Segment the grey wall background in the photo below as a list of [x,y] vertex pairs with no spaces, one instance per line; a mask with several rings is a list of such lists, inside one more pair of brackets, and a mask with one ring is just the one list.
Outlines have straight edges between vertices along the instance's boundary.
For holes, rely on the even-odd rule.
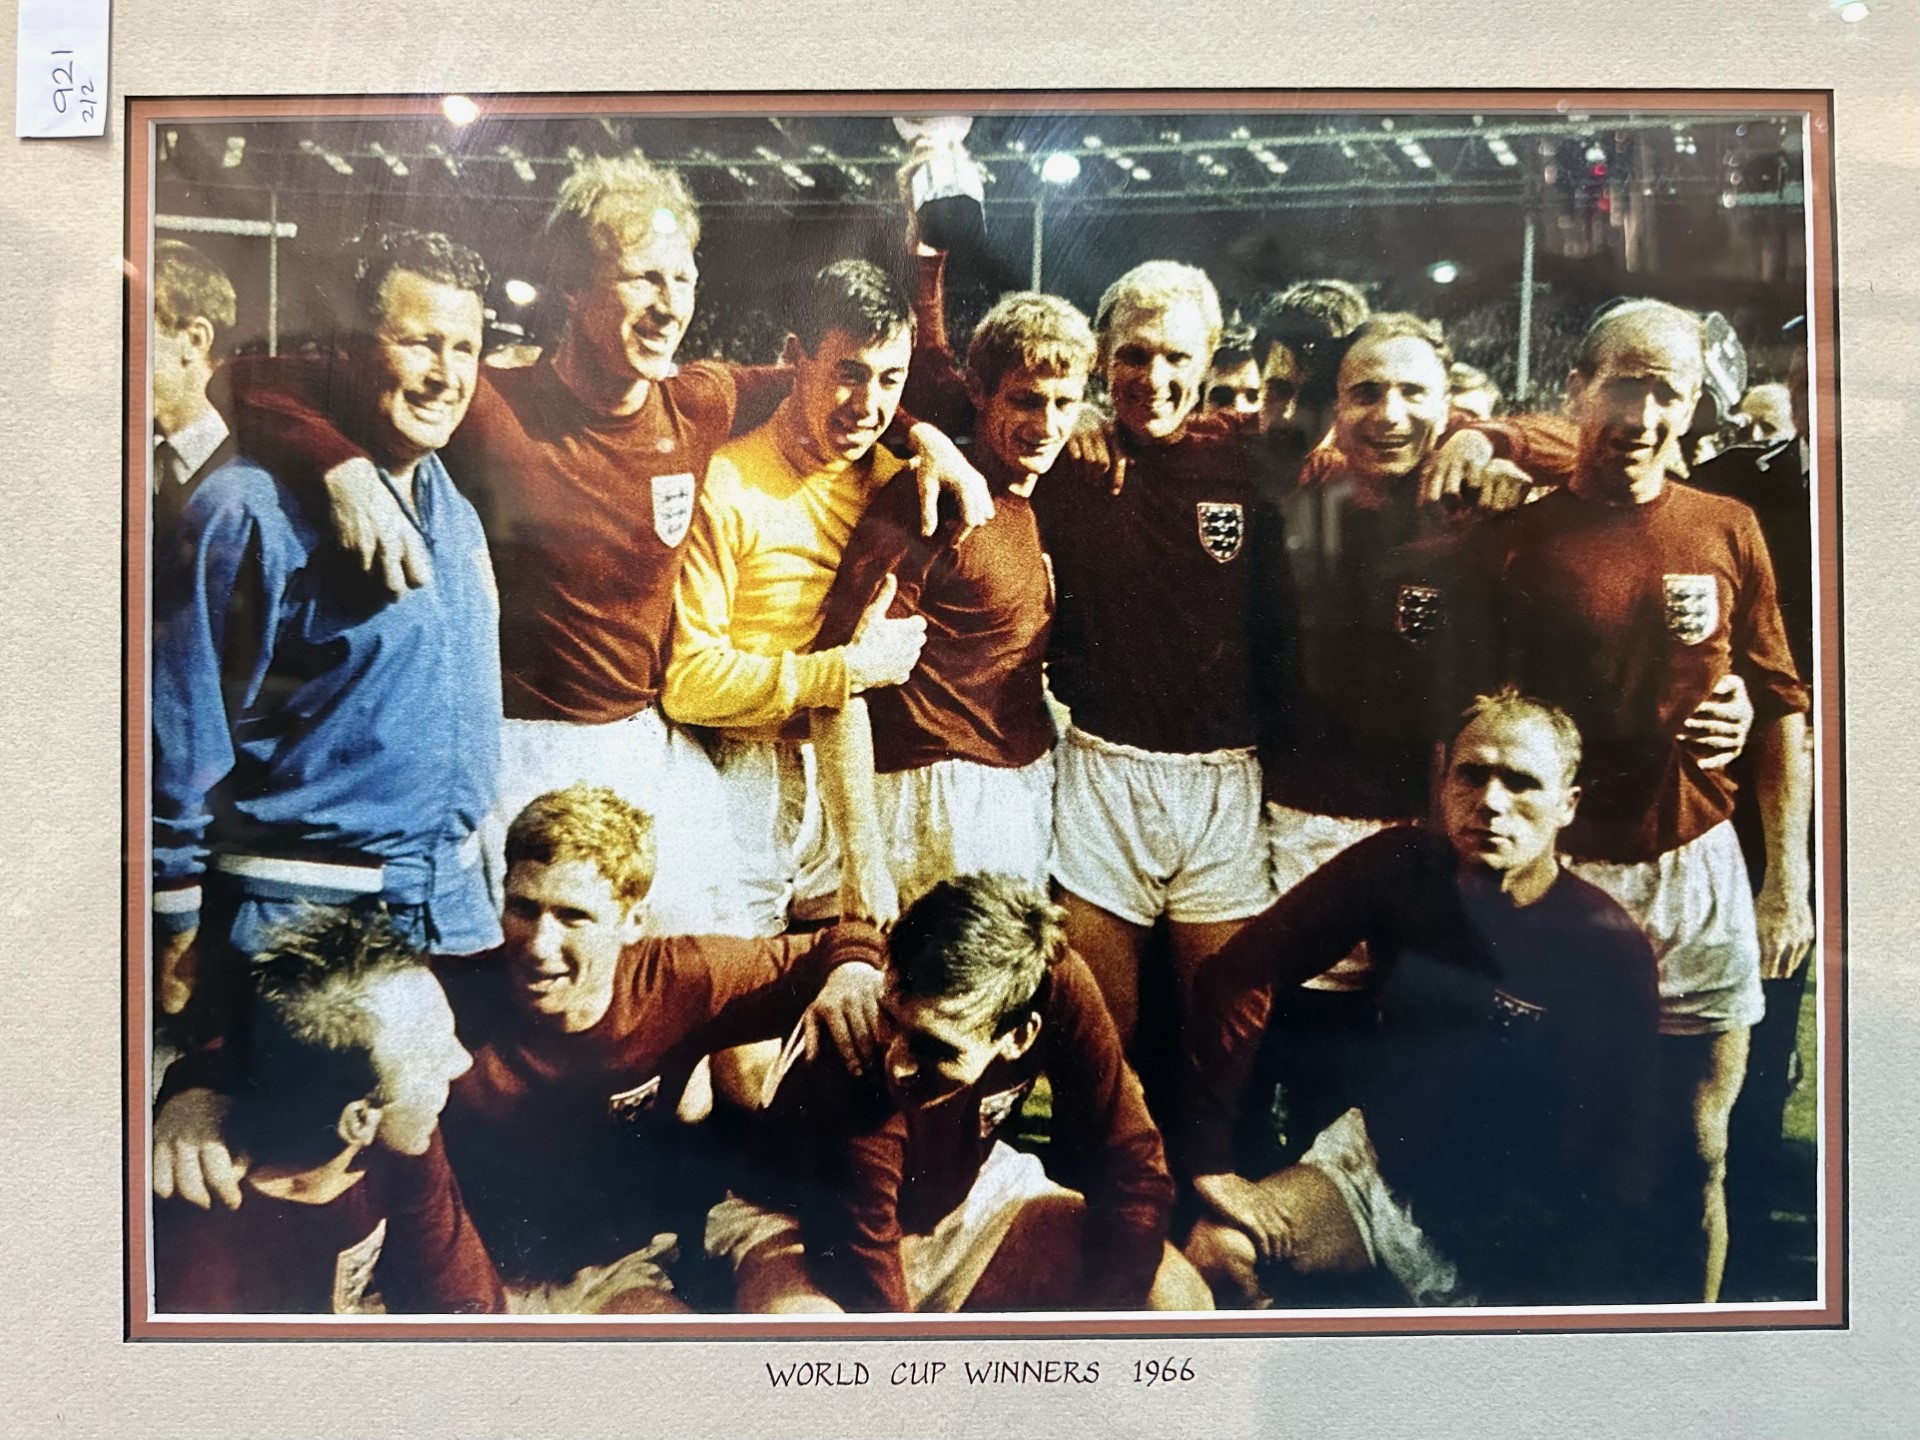
[[[0,1435],[781,1435],[1530,1435],[1877,1436],[1915,1432],[1916,1242],[1911,1210],[1920,1104],[1910,818],[1920,765],[1909,642],[1920,623],[1911,559],[1920,543],[1913,456],[1920,409],[1920,2],[1881,0],[1865,24],[1841,25],[1821,0],[1584,0],[1492,7],[1463,0],[1320,6],[1120,3],[1079,8],[661,0],[644,8],[601,1],[291,5],[239,0],[207,8],[124,0],[115,8],[110,135],[103,142],[0,142],[0,585],[0,1327]],[[1842,342],[1849,848],[1852,1329],[1823,1333],[1097,1343],[1048,1348],[1120,1367],[1145,1354],[1192,1353],[1201,1381],[1176,1391],[862,1391],[797,1397],[767,1389],[760,1347],[740,1344],[124,1345],[121,1338],[120,971],[120,524],[123,94],[915,86],[1433,86],[1835,87]],[[881,1343],[861,1355],[957,1359],[958,1345]]]

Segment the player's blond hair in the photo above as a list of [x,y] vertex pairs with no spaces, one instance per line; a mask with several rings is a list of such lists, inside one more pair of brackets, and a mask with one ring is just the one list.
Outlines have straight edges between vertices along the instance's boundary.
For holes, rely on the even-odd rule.
[[227,275],[200,249],[180,240],[166,239],[156,244],[153,277],[153,301],[156,326],[169,335],[178,335],[196,318],[205,318],[219,336],[234,327],[237,317],[236,291]]
[[1020,368],[1043,374],[1068,375],[1090,371],[1098,347],[1089,320],[1077,307],[1061,297],[1034,292],[1015,292],[1002,296],[976,326],[967,354],[967,364],[987,395],[993,395],[1006,375]]
[[1143,263],[1126,272],[1107,288],[1096,309],[1094,327],[1098,341],[1098,358],[1103,367],[1109,357],[1110,336],[1124,315],[1166,310],[1179,303],[1192,303],[1199,307],[1207,327],[1208,359],[1219,342],[1224,322],[1218,291],[1203,269],[1176,261],[1156,260]]
[[638,155],[588,157],[576,163],[561,185],[545,229],[545,256],[548,279],[564,293],[575,293],[590,283],[597,260],[656,233],[677,231],[685,237],[690,248],[698,245],[700,226],[698,208],[681,175],[675,170],[655,165]]
[[545,865],[582,861],[592,864],[610,884],[617,899],[629,907],[646,899],[655,875],[656,849],[651,818],[607,787],[579,783],[540,795],[523,808],[508,827],[504,853],[509,870],[522,861]]
[[1582,740],[1577,724],[1565,710],[1547,701],[1526,694],[1513,685],[1477,695],[1462,712],[1448,741],[1448,761],[1460,735],[1477,722],[1493,719],[1538,719],[1550,728],[1563,761],[1562,784],[1571,784],[1577,775],[1582,756]]

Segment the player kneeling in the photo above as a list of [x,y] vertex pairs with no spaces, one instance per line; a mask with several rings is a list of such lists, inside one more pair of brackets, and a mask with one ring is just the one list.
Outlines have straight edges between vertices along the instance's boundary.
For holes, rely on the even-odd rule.
[[[1091,973],[1067,948],[1060,910],[1007,876],[975,875],[940,883],[906,911],[891,935],[882,1006],[889,1034],[882,1064],[863,1073],[824,1053],[788,1069],[765,1116],[762,1170],[709,1215],[707,1250],[734,1261],[740,1310],[760,1312],[1212,1308],[1204,1284],[1166,1238],[1173,1193],[1162,1144]],[[1052,1112],[1047,1162],[1007,1144],[1025,1101],[1043,1074],[1051,1084]]]
[[[1186,1251],[1222,1299],[1256,1306],[1311,1297],[1312,1278],[1384,1270],[1415,1304],[1571,1304],[1653,1299],[1645,1268],[1657,1002],[1652,949],[1630,917],[1600,890],[1561,869],[1554,845],[1578,803],[1579,735],[1563,711],[1508,691],[1475,701],[1449,747],[1440,804],[1442,834],[1408,825],[1373,834],[1313,872],[1200,968],[1181,1095],[1181,1155],[1210,1214],[1196,1225]],[[1358,1080],[1361,1102],[1322,1131],[1300,1163],[1255,1180],[1234,1172],[1234,1130],[1277,987],[1301,984],[1366,942],[1376,965],[1376,1021]]]

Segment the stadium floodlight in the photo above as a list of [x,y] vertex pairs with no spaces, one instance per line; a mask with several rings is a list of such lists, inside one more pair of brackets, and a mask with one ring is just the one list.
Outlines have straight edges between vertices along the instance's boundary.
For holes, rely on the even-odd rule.
[[538,295],[536,287],[523,279],[508,279],[503,286],[504,295],[514,305],[524,307],[533,304]]
[[350,176],[355,173],[352,164],[342,156],[309,138],[300,140],[298,149],[321,160],[337,173],[344,176]]
[[1457,264],[1449,260],[1441,260],[1430,266],[1428,271],[1429,277],[1434,283],[1444,285],[1451,284],[1459,277],[1460,271]]
[[1073,182],[1080,175],[1081,167],[1078,157],[1066,152],[1056,152],[1047,156],[1041,167],[1041,178],[1051,184],[1064,186]]

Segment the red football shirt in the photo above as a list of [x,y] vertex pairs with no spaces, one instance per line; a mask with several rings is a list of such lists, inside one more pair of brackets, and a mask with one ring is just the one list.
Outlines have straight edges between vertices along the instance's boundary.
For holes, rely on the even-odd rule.
[[505,1305],[499,1278],[464,1209],[438,1133],[426,1155],[415,1159],[377,1148],[369,1153],[363,1179],[325,1205],[293,1203],[250,1190],[238,1211],[218,1204],[204,1211],[178,1198],[154,1204],[155,1312],[181,1314],[356,1313],[376,1291],[388,1312],[403,1313],[500,1313]]
[[896,772],[955,758],[998,767],[1023,767],[1051,749],[1055,733],[1044,695],[1043,672],[1053,599],[1037,523],[1028,500],[996,488],[994,518],[960,540],[958,519],[947,516],[932,539],[921,536],[919,491],[914,475],[904,473],[875,496],[849,542],[826,600],[816,649],[845,644],[889,572],[899,583],[892,615],[923,615],[928,623],[926,643],[907,682],[866,692],[877,772]]
[[1583,733],[1583,797],[1575,822],[1562,834],[1562,849],[1574,856],[1617,862],[1647,861],[1685,844],[1732,815],[1735,789],[1724,771],[1704,771],[1675,738],[1683,722],[1723,675],[1734,671],[1746,678],[1760,725],[1811,706],[1808,688],[1796,673],[1778,607],[1773,569],[1753,511],[1741,503],[1671,482],[1647,505],[1608,505],[1560,490],[1475,534],[1499,583],[1492,598],[1509,679],[1568,710]]

